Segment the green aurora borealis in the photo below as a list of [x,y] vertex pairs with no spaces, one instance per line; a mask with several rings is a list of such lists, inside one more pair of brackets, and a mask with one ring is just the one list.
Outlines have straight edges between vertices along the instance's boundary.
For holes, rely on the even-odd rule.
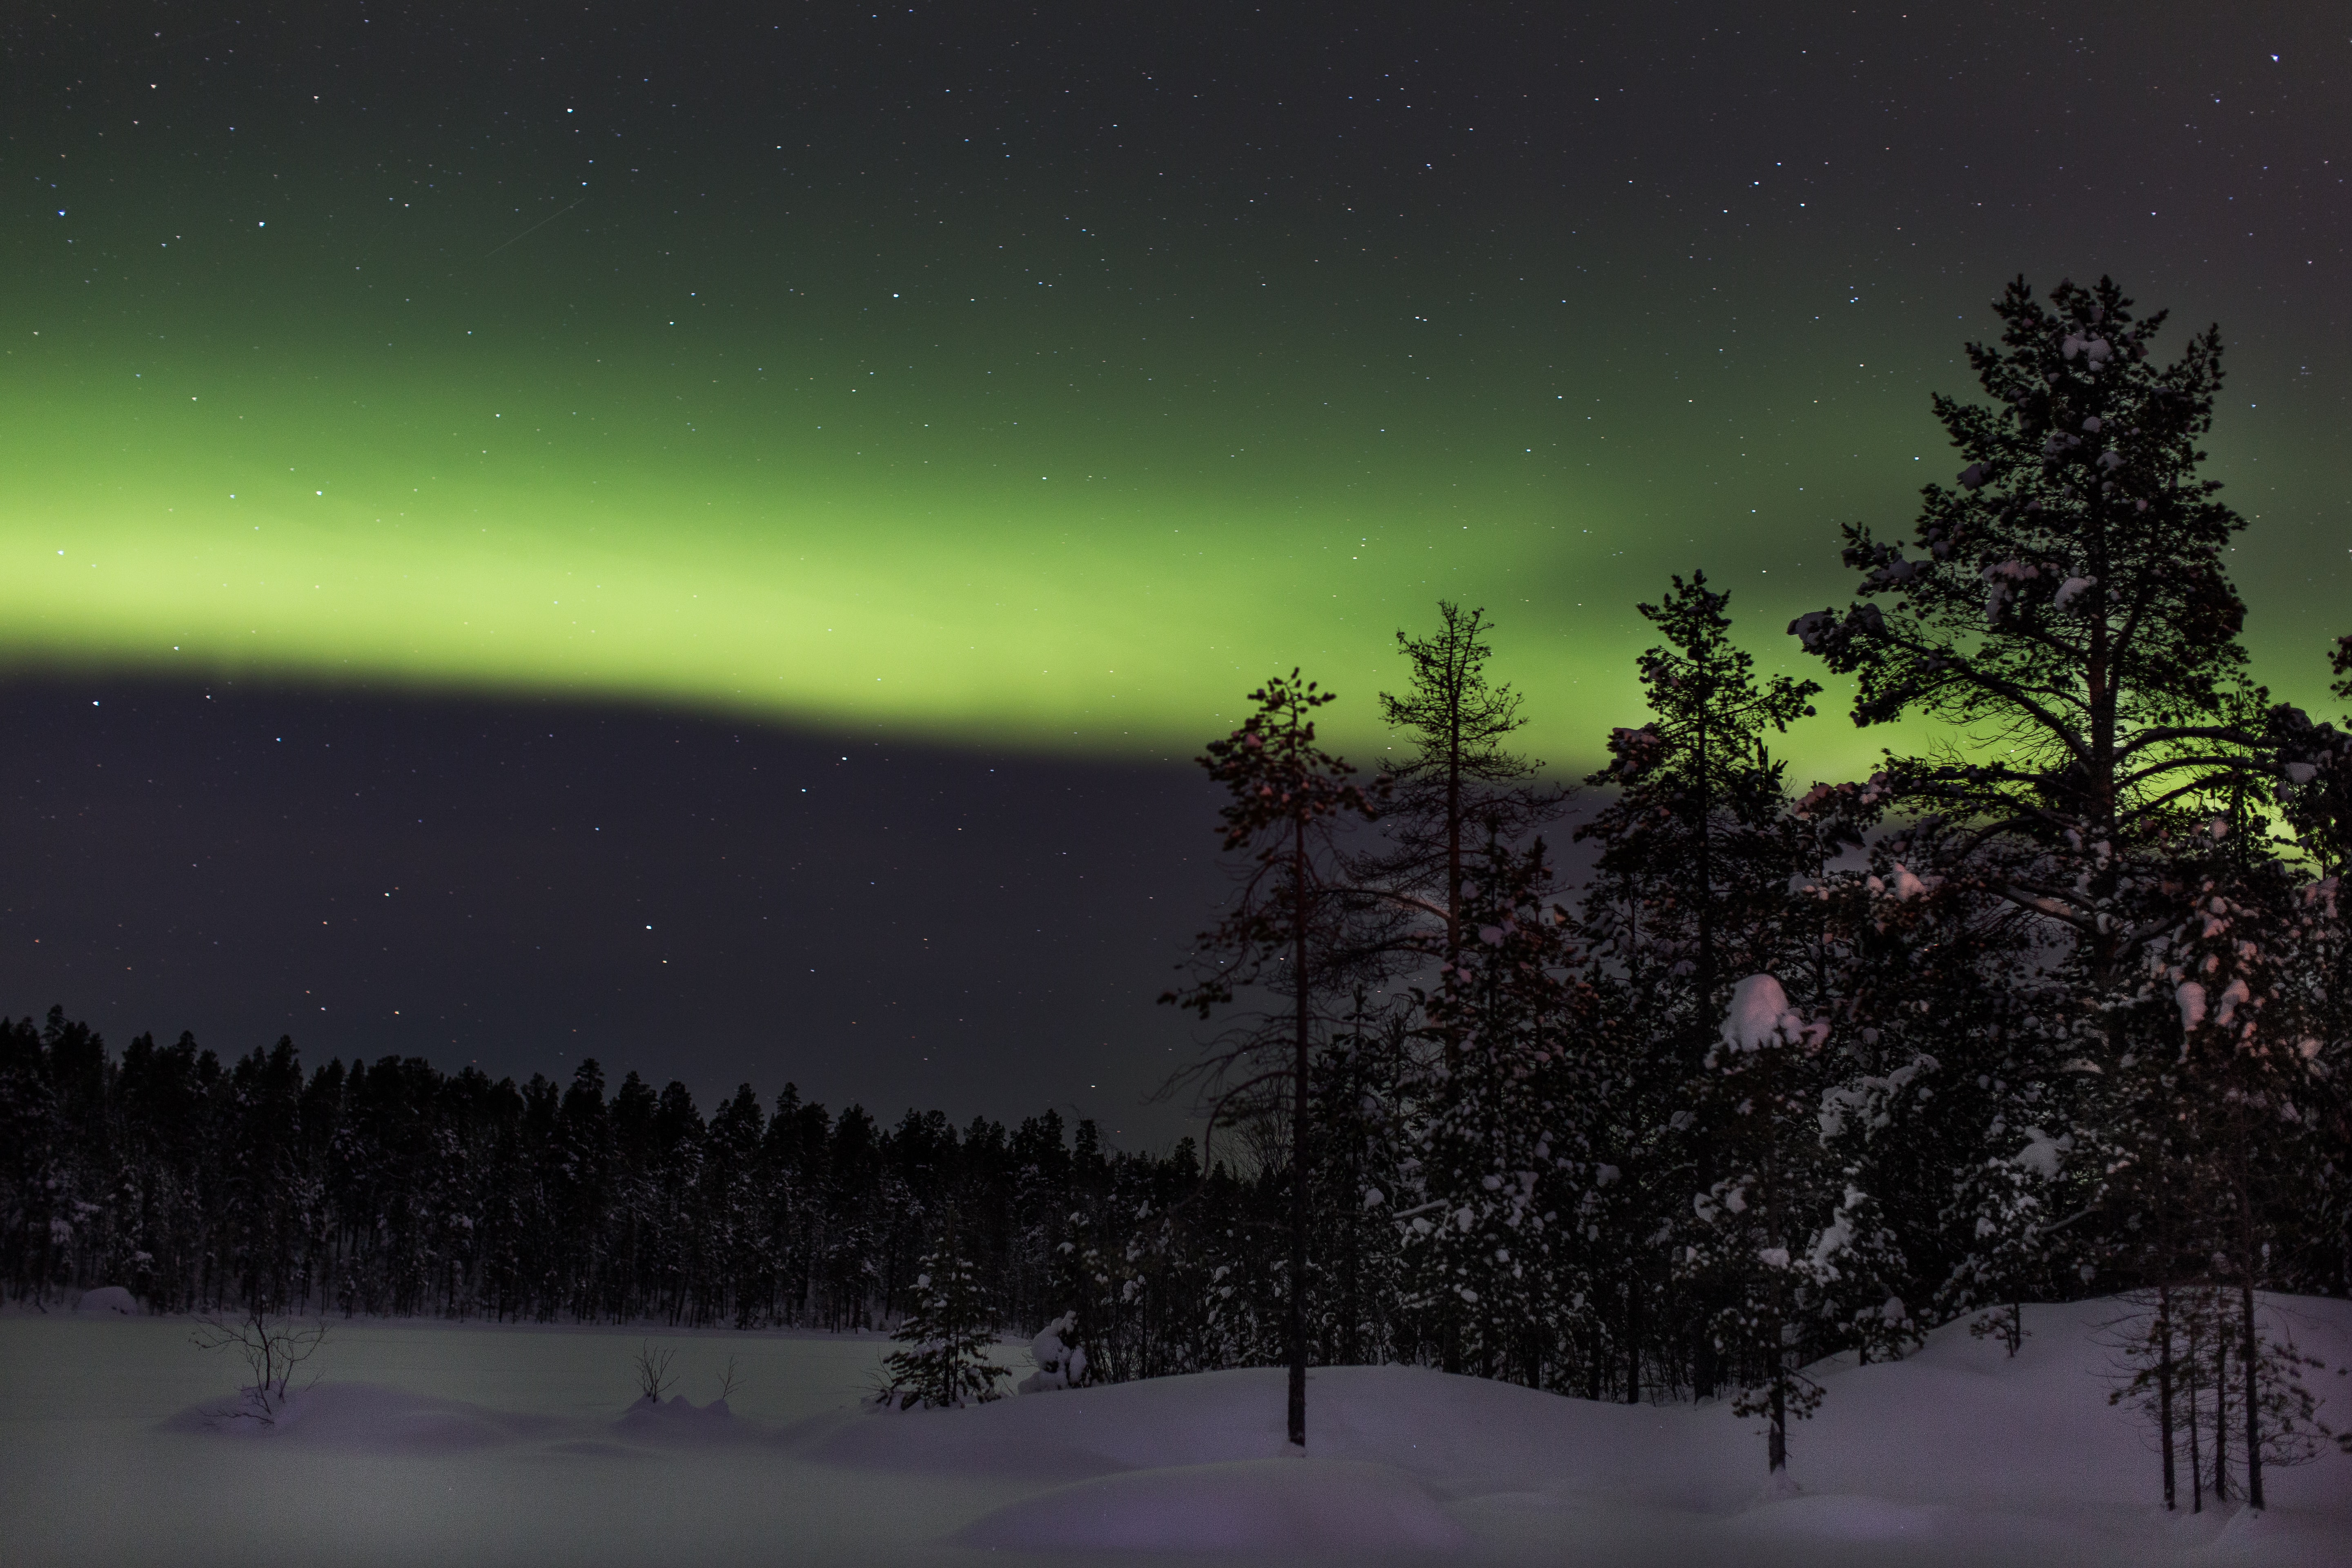
[[[1633,128],[1580,122],[1566,103],[1521,109],[1513,151],[1479,163],[1487,101],[1457,86],[1427,172],[1309,157],[1235,172],[1234,145],[1278,146],[1263,128],[1218,142],[1213,174],[1171,180],[1158,150],[1118,142],[1118,90],[1097,83],[1097,143],[1031,123],[980,151],[943,110],[893,127],[940,150],[868,164],[857,122],[768,152],[735,117],[646,131],[649,100],[583,78],[473,95],[426,135],[422,89],[379,87],[373,120],[278,70],[238,120],[186,71],[142,116],[136,60],[78,104],[62,90],[12,123],[0,320],[0,633],[12,663],[574,694],[1095,752],[1181,753],[1231,718],[1259,676],[1297,664],[1344,694],[1329,726],[1344,746],[1375,745],[1373,691],[1400,679],[1391,639],[1444,595],[1486,605],[1500,624],[1498,671],[1528,693],[1529,751],[1574,767],[1635,714],[1636,601],[1696,564],[1734,587],[1747,640],[1771,668],[1806,667],[1781,625],[1846,594],[1837,523],[1906,526],[1919,484],[1950,476],[1927,394],[1972,391],[1959,350],[2006,274],[2108,269],[2185,329],[2218,316],[2234,347],[2213,471],[2253,523],[2238,568],[2261,673],[2285,695],[2324,705],[2326,640],[2349,629],[2342,247],[2258,235],[2221,247],[2199,226],[2238,199],[2221,185],[2158,204],[2119,194],[2050,210],[2032,180],[1979,155],[2006,132],[1994,103],[1911,163],[1959,168],[1929,202],[1896,173],[1848,174],[1846,111],[1787,92],[1715,110],[1683,143],[1638,153],[1686,104],[1654,79]],[[1885,739],[1853,731],[1832,701],[1799,739],[1801,773],[1859,766]],[[2339,147],[2320,135],[2305,162],[2340,210]],[[2128,226],[2148,204],[2187,216]]]

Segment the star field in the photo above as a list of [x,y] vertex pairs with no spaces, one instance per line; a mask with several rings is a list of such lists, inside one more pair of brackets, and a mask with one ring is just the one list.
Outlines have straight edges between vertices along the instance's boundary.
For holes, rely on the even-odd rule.
[[[1446,595],[1489,607],[1539,756],[1580,770],[1633,710],[1634,602],[1695,565],[1733,586],[1744,632],[1769,668],[1801,669],[1787,619],[1844,595],[1838,523],[1899,527],[1923,482],[1951,478],[1927,396],[1970,390],[1963,350],[2006,278],[2114,275],[2186,332],[2219,319],[2231,367],[2210,469],[2252,523],[2236,562],[2261,676],[2283,695],[2326,705],[2324,651],[2352,597],[2345,437],[2351,38],[2315,10],[2245,18],[2184,5],[1936,8],[1189,7],[1143,17],[1087,7],[450,7],[342,3],[299,6],[134,5],[6,20],[0,219],[0,645],[33,709],[121,694],[158,714],[220,689],[382,737],[379,787],[428,836],[490,787],[459,763],[467,725],[513,726],[489,751],[682,712],[703,736],[754,731],[1073,771],[1072,857],[1112,853],[1125,781],[1179,767],[1265,670],[1299,664],[1344,695],[1328,728],[1344,749],[1377,756],[1374,691],[1396,681],[1391,637]],[[394,1048],[391,1016],[437,1020],[413,1047],[518,1065],[575,1029],[607,1055],[671,1051],[698,1089],[814,1071],[879,1005],[845,1002],[782,1044],[743,1040],[794,963],[748,933],[782,910],[599,904],[612,847],[726,771],[713,742],[679,774],[642,746],[573,761],[614,803],[600,819],[500,817],[427,889],[383,825],[310,821],[323,869],[282,983],[256,958],[208,971],[197,926],[156,926],[119,950],[129,973],[174,973],[104,1026],[272,1031],[306,992],[331,1026],[307,1050]],[[1119,1054],[1104,1020],[1150,1009],[1124,992],[1069,1026],[985,1009],[948,1063],[925,1044],[856,1047],[863,1071],[1005,1114],[1010,1064]],[[106,863],[146,900],[240,834],[161,770],[190,847],[134,867],[53,814],[43,853]],[[1885,739],[1851,731],[1834,693],[1790,744],[1798,773],[1863,767]],[[854,889],[852,870],[764,841],[729,864],[744,887]],[[879,827],[782,777],[761,779],[815,840],[880,844]],[[851,952],[815,965],[845,993],[916,1007],[917,973]],[[71,959],[20,959],[20,1011],[105,972],[88,925]],[[55,945],[59,893],[27,889],[7,918],[10,952]],[[502,879],[546,889],[493,945],[470,941]],[[551,1023],[584,987],[570,964],[629,977],[614,1012]],[[897,831],[1008,831],[940,816],[911,785]],[[1152,1035],[1116,1080],[1128,1104],[1167,1047]],[[1133,935],[1171,942],[1199,923],[1192,906]],[[644,1045],[663,1007],[700,1044]],[[401,927],[373,959],[347,921]],[[266,895],[239,881],[221,920]],[[1065,963],[1006,945],[1004,965]]]

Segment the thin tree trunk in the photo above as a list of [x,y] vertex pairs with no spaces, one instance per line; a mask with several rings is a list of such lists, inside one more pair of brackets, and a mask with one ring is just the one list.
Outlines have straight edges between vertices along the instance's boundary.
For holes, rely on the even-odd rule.
[[[1712,883],[1709,760],[1706,700],[1703,696],[1698,710],[1695,752],[1698,773],[1695,829],[1696,870],[1695,1000],[1691,1024],[1693,1045],[1684,1070],[1690,1070],[1704,1058],[1716,982]],[[1702,1398],[1713,1394],[1717,1368],[1712,1340],[1706,1328],[1710,1302],[1703,1284],[1697,1304],[1699,1324],[1694,1358],[1695,1393]],[[1700,1142],[1698,1183],[1702,1192],[1711,1187],[1716,1177],[1716,1148],[1711,1139]],[[1712,691],[1711,680],[1702,676],[1703,690]],[[1776,1423],[1774,1444],[1781,1441]],[[1781,1463],[1776,1459],[1772,1467],[1777,1472]]]
[[[1769,1293],[1770,1328],[1768,1342],[1771,1380],[1770,1395],[1770,1423],[1768,1447],[1770,1471],[1776,1475],[1785,1470],[1787,1460],[1787,1426],[1786,1396],[1790,1352],[1786,1342],[1788,1327],[1781,1279],[1777,1270],[1771,1278]],[[1769,1221],[1768,1238],[1775,1250],[1783,1247],[1785,1242],[1780,1188],[1776,1181],[1773,1163],[1769,1158],[1760,1168],[1770,1196],[1766,1210]]]
[[2259,1510],[2265,1507],[2262,1458],[2259,1398],[2260,1357],[2254,1298],[2257,1224],[2252,1201],[2252,1184],[2246,1127],[2241,1119],[2236,1126],[2234,1171],[2240,1229],[2240,1326],[2242,1338],[2240,1354],[2243,1387],[2244,1424],[2247,1479],[2246,1498],[2250,1506]]
[[1289,1290],[1286,1309],[1288,1348],[1287,1430],[1289,1442],[1303,1453],[1306,1442],[1306,1323],[1304,1297],[1307,1274],[1308,1099],[1309,1068],[1306,855],[1306,824],[1301,821],[1294,823],[1293,879],[1294,909],[1295,1086],[1292,1215]]
[[1462,880],[1461,740],[1460,735],[1460,680],[1456,679],[1449,705],[1447,804],[1447,964],[1458,964],[1461,942],[1460,916]]
[[2227,1363],[2229,1337],[2226,1328],[2218,1323],[2214,1347],[2213,1373],[2216,1395],[2215,1419],[2213,1423],[2214,1454],[2212,1491],[2217,1500],[2226,1500],[2230,1494],[2227,1468],[2228,1425],[2227,1403],[2229,1382]]
[[2187,1374],[2187,1424],[2189,1468],[2192,1488],[2192,1513],[2201,1513],[2204,1485],[2200,1443],[2198,1373],[2200,1367],[2198,1338],[2199,1320],[2192,1306],[2188,1326],[2187,1354],[2182,1364]]
[[1705,782],[1705,735],[1702,728],[1700,743],[1701,773],[1696,850],[1698,890],[1696,911],[1696,956],[1694,1022],[1693,1026],[1699,1054],[1704,1054],[1717,983],[1714,910],[1712,893],[1711,828]]
[[1641,1283],[1637,1273],[1628,1278],[1627,1288],[1626,1329],[1627,1340],[1625,1403],[1630,1405],[1639,1405],[1641,1393]]
[[[1363,1364],[1361,1327],[1364,1316],[1360,1283],[1362,1173],[1360,1163],[1361,1142],[1352,1135],[1347,1142],[1351,1153],[1347,1165],[1348,1181],[1342,1200],[1349,1218],[1344,1240],[1342,1295],[1346,1314],[1340,1342],[1341,1358],[1347,1364]],[[1364,1068],[1362,1026],[1363,990],[1360,984],[1355,993],[1355,1005],[1346,1068],[1334,1097],[1331,1136],[1340,1136],[1339,1116],[1356,1114],[1363,1098]]]
[[2156,1326],[2158,1342],[2158,1379],[2163,1492],[2167,1511],[2174,1510],[2178,1503],[2174,1437],[2172,1332],[2170,1315],[2170,1292],[2168,1285],[2158,1286],[2158,1313]]
[[2259,1359],[2252,1282],[2250,1268],[2241,1277],[2241,1323],[2242,1337],[2240,1357],[2244,1391],[2244,1442],[2246,1453],[2247,1479],[2246,1495],[2249,1505],[2257,1510],[2265,1507],[2263,1473],[2258,1393]]

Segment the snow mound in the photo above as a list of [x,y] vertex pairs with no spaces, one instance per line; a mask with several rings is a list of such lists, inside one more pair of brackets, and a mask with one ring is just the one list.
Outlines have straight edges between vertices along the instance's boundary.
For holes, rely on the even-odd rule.
[[127,1289],[120,1286],[106,1286],[89,1290],[80,1297],[75,1310],[81,1313],[110,1313],[126,1316],[137,1316],[140,1310],[137,1301]]
[[[1748,1450],[1755,1445],[1743,1427],[1717,1411],[1694,1424],[1690,1412],[1596,1404],[1419,1366],[1318,1367],[1308,1373],[1308,1456],[1315,1461],[1357,1461],[1400,1470],[1445,1502],[1497,1491],[1553,1489],[1564,1476],[1580,1476],[1593,1490],[1670,1507],[1733,1508],[1754,1489]],[[1066,1483],[1110,1474],[1268,1460],[1297,1466],[1286,1441],[1284,1369],[1251,1368],[1092,1386],[1043,1398],[1017,1398],[962,1410],[861,1414],[809,1422],[792,1442],[798,1457],[819,1463],[902,1474],[988,1476]]]
[[1879,1498],[1849,1495],[1816,1497],[1785,1490],[1777,1493],[1768,1485],[1764,1505],[1741,1521],[1751,1534],[1794,1535],[1837,1540],[1865,1541],[1931,1540],[1951,1533],[1950,1521],[1953,1510],[1940,1506],[1903,1503]]
[[[1573,1563],[1662,1568],[2352,1568],[2352,1461],[2330,1450],[2299,1467],[2266,1470],[2267,1514],[2228,1506],[2167,1517],[2158,1504],[2158,1460],[2133,1411],[2107,1404],[2119,1300],[2026,1306],[2019,1352],[1952,1322],[1896,1363],[1832,1357],[1807,1369],[1829,1392],[1818,1414],[1792,1430],[1790,1470],[1770,1485],[1759,1425],[1720,1402],[1675,1406],[1607,1405],[1412,1366],[1328,1366],[1309,1371],[1307,1458],[1287,1452],[1283,1369],[1255,1368],[1076,1389],[955,1410],[877,1411],[861,1394],[876,1345],[812,1337],[746,1342],[761,1374],[740,1415],[681,1399],[623,1410],[616,1378],[638,1336],[444,1325],[355,1328],[337,1347],[337,1369],[383,1380],[320,1383],[289,1400],[271,1425],[239,1417],[222,1362],[195,1362],[180,1335],[78,1327],[61,1315],[0,1315],[0,1431],[26,1435],[0,1465],[9,1562],[223,1568],[287,1558],[333,1563],[557,1563],[578,1568],[801,1559],[851,1568],[951,1568],[952,1563],[1108,1563],[1186,1552],[1260,1568],[1428,1559],[1450,1550],[1489,1568]],[[2326,1365],[2308,1377],[2330,1425],[2352,1425],[2352,1301],[2262,1296],[2263,1323]],[[158,1400],[193,1377],[216,1378],[222,1395],[158,1426],[156,1417],[206,1384]],[[393,1385],[431,1374],[435,1394]],[[112,1405],[84,1414],[89,1387]]]
[[[1494,1502],[1682,1520],[1783,1552],[1804,1541],[1830,1550],[1897,1548],[1945,1562],[2021,1563],[2114,1537],[2117,1552],[2171,1550],[2150,1531],[2157,1466],[2133,1417],[2104,1398],[2110,1364],[2101,1342],[2120,1305],[2113,1300],[2024,1308],[2028,1336],[2016,1357],[1956,1322],[1937,1330],[1912,1357],[1863,1366],[1841,1355],[1809,1369],[1830,1391],[1821,1413],[1793,1431],[1791,1471],[1768,1489],[1759,1426],[1717,1402],[1696,1407],[1604,1405],[1413,1366],[1327,1367],[1308,1374],[1308,1460],[1286,1457],[1282,1370],[1247,1369],[1099,1386],[959,1410],[818,1418],[790,1435],[793,1458],[881,1474],[1026,1482],[1056,1489],[1007,1507],[970,1528],[1009,1546],[1021,1530],[1078,1531],[1085,1520],[1110,1520],[1130,1503],[1148,1522],[1163,1518],[1162,1497],[1181,1497],[1214,1512],[1193,1473],[1250,1475],[1257,1466],[1339,1465],[1411,1479],[1410,1508],[1427,1503],[1475,1530]],[[2352,1465],[2331,1452],[2309,1466],[2271,1474],[2273,1509],[2325,1531],[2352,1526]],[[2352,1303],[2277,1298],[2266,1304],[2329,1369],[2352,1363]],[[1234,1505],[1271,1533],[1274,1503],[1239,1481]]]
[[414,1394],[400,1389],[366,1383],[320,1384],[289,1395],[267,1422],[254,1418],[243,1399],[224,1399],[191,1406],[164,1423],[168,1430],[237,1436],[308,1447],[386,1454],[440,1454],[500,1447],[541,1436],[558,1425],[547,1418],[499,1411],[470,1403]]
[[1362,1461],[1283,1458],[1132,1471],[1067,1485],[1000,1508],[961,1531],[954,1539],[968,1545],[1029,1550],[1269,1551],[1312,1552],[1371,1552],[1460,1547],[1470,1538],[1410,1476],[1393,1467]]
[[724,1398],[715,1399],[706,1405],[697,1406],[680,1394],[665,1402],[650,1396],[638,1400],[614,1425],[614,1433],[631,1441],[656,1443],[719,1443],[758,1440],[767,1435],[734,1415]]

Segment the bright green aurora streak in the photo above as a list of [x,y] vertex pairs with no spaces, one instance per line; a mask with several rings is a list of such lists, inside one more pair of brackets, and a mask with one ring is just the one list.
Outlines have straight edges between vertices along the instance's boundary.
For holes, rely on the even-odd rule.
[[[1956,267],[1834,316],[1805,258],[1751,256],[1737,294],[1689,309],[1643,277],[1637,238],[1604,245],[1533,222],[1480,252],[1433,254],[1386,270],[1291,253],[1279,268],[1147,258],[1132,236],[982,226],[949,248],[834,244],[753,262],[729,251],[633,251],[625,269],[531,259],[562,227],[463,266],[361,244],[361,225],[281,210],[237,226],[130,203],[70,248],[44,235],[33,282],[0,309],[0,543],[6,657],[15,663],[606,696],[1088,752],[1170,755],[1228,724],[1256,679],[1296,663],[1344,695],[1328,728],[1360,753],[1379,747],[1373,692],[1400,679],[1393,632],[1425,626],[1440,595],[1486,605],[1500,625],[1498,671],[1528,693],[1528,750],[1567,768],[1591,763],[1609,727],[1639,715],[1631,657],[1646,640],[1632,605],[1693,565],[1734,586],[1746,639],[1770,668],[1808,668],[1780,628],[1793,613],[1845,597],[1837,521],[1907,525],[1920,482],[1950,477],[1927,393],[1970,390],[1959,343],[1985,328],[1996,278]],[[2254,527],[2241,571],[2257,649],[2285,695],[2319,697],[2337,567],[2311,571],[2310,534],[2341,529],[2315,441],[2289,417],[2219,437],[2236,505],[2301,520]],[[1833,692],[1793,744],[1801,773],[1862,766],[1887,737],[1853,731]]]

